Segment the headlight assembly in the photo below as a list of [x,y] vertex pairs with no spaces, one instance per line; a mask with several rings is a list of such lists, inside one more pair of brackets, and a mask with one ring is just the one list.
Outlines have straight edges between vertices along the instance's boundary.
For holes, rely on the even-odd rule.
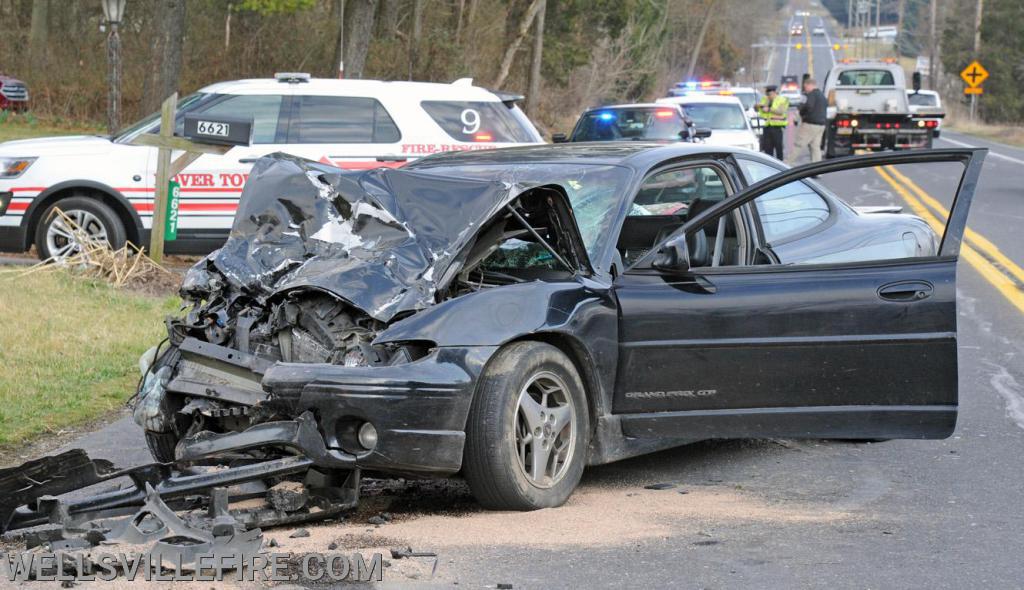
[[0,158],[0,178],[7,179],[12,179],[21,176],[32,164],[37,158]]

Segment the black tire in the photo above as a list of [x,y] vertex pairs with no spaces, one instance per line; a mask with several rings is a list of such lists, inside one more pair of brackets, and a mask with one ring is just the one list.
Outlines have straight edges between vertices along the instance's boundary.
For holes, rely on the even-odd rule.
[[91,215],[102,227],[108,242],[113,249],[118,249],[125,245],[127,239],[125,227],[121,220],[111,207],[96,199],[81,195],[76,195],[61,199],[46,208],[35,229],[35,243],[39,259],[46,260],[54,256],[48,245],[47,234],[51,226],[57,218],[55,209],[59,209],[67,214],[73,211],[83,211]]
[[[481,378],[468,418],[463,466],[463,473],[475,497],[485,508],[503,510],[533,510],[562,505],[579,483],[585,465],[590,433],[588,406],[582,381],[572,361],[555,346],[539,342],[517,342],[500,349]],[[569,451],[548,487],[538,486],[523,469],[517,449],[517,421],[520,393],[537,379],[543,379],[552,375],[565,386],[565,399],[572,399],[570,415],[575,416],[574,433],[562,447]],[[544,437],[549,435],[545,428]]]
[[178,441],[177,436],[173,433],[162,433],[145,430],[145,437],[146,443],[151,455],[157,462],[164,463],[174,462],[175,458],[175,447]]

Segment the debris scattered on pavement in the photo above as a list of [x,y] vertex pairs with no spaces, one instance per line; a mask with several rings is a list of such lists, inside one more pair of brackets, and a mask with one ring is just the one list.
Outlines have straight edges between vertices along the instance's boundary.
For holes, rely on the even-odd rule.
[[289,538],[300,538],[309,537],[310,535],[309,531],[304,528],[300,528],[295,531],[289,535]]
[[676,487],[676,485],[671,483],[656,483],[654,484],[645,485],[643,489],[652,490],[664,490],[671,489]]

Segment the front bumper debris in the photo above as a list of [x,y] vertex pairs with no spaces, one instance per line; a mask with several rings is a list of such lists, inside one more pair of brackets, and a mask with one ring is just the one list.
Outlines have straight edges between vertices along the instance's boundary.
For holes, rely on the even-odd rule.
[[[44,545],[53,550],[70,550],[117,543],[145,543],[162,559],[190,561],[196,554],[255,554],[262,544],[259,528],[326,519],[357,506],[360,474],[349,459],[327,451],[310,414],[306,412],[295,421],[269,422],[238,433],[208,436],[202,433],[182,442],[182,451],[190,459],[168,464],[150,464],[118,470],[108,461],[91,459],[80,449],[28,462],[19,467],[0,470],[0,532],[19,531],[28,548]],[[296,451],[300,454],[234,464],[226,458],[258,444],[265,449],[275,447]],[[120,480],[129,482],[124,488],[85,494],[90,487]],[[219,464],[211,469],[195,465],[215,459]]]

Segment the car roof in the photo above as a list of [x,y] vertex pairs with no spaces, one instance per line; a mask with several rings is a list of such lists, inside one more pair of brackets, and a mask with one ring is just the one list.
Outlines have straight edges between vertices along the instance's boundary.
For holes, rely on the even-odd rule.
[[687,104],[742,104],[738,98],[732,95],[710,94],[695,94],[682,96],[666,97],[658,101],[665,101],[660,104],[677,104],[685,106]]
[[595,111],[613,109],[642,108],[666,108],[667,104],[670,107],[675,105],[673,105],[666,103],[651,102],[647,103],[628,103],[609,105],[590,107],[584,111],[584,114]]
[[598,141],[594,142],[578,142],[508,147],[489,150],[450,152],[432,155],[408,164],[407,168],[426,168],[438,166],[537,164],[580,164],[625,166],[638,170],[646,170],[665,161],[681,158],[705,156],[715,154],[740,154],[748,158],[778,164],[770,158],[745,149],[699,143],[678,142],[670,143],[626,141]]
[[312,78],[307,81],[297,82],[290,82],[269,78],[247,79],[220,82],[203,87],[199,92],[221,94],[274,94],[296,90],[304,94],[378,97],[384,95],[413,95],[422,100],[451,100],[500,101],[499,97],[490,90],[473,85],[472,80],[467,78],[458,80],[449,84],[425,82],[335,79]]

